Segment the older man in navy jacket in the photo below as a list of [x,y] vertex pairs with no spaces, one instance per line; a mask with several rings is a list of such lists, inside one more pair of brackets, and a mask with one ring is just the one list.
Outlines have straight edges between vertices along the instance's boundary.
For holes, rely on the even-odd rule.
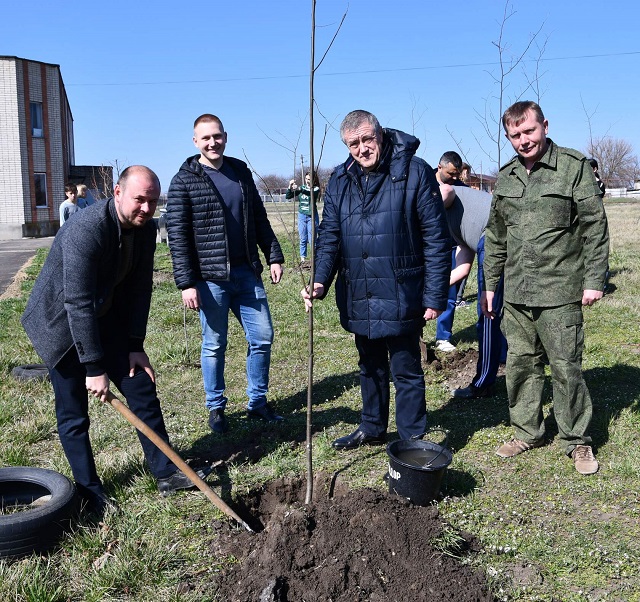
[[[340,134],[350,153],[349,159],[335,170],[325,191],[323,217],[318,233],[313,297],[322,298],[337,273],[336,295],[342,326],[354,334],[359,356],[360,376],[363,404],[361,423],[354,432],[333,442],[335,449],[352,449],[367,444],[379,444],[385,441],[388,424],[390,395],[389,376],[391,372],[396,387],[396,423],[400,437],[406,439],[423,434],[426,428],[425,388],[419,341],[425,321],[435,319],[446,306],[449,281],[451,243],[438,184],[429,164],[414,156],[420,141],[413,136],[393,129],[382,129],[374,114],[359,110],[348,113],[341,125]],[[307,289],[301,291],[307,307],[312,303]]]
[[[58,432],[80,494],[87,502],[90,510],[102,513],[110,504],[97,473],[89,437],[88,392],[103,401],[107,400],[111,380],[126,398],[132,411],[168,443],[168,438],[155,386],[155,374],[143,346],[150,307],[156,229],[152,220],[160,193],[160,184],[155,173],[145,166],[131,166],[122,173],[114,190],[114,198],[88,207],[63,226],[57,235],[29,299],[22,321],[24,327],[36,350],[48,366],[55,395]],[[190,480],[144,436],[138,434],[145,455],[162,495],[193,486]]]

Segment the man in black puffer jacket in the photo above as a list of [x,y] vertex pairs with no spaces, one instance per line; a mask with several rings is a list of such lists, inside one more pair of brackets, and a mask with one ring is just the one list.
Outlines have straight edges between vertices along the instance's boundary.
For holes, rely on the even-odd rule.
[[272,282],[278,283],[282,276],[283,255],[248,167],[244,162],[224,155],[227,135],[219,118],[210,114],[204,114],[195,120],[193,141],[201,153],[186,160],[172,181],[169,189],[167,208],[167,230],[174,270],[174,278],[186,307],[199,311],[202,328],[201,362],[210,427],[214,432],[223,433],[229,428],[224,412],[226,405],[224,372],[229,310],[233,312],[243,327],[248,343],[246,371],[247,375],[248,416],[268,421],[282,421],[267,402],[268,381],[273,328],[265,291],[260,274],[263,268],[258,253],[259,246],[269,265]]
[[[446,306],[449,281],[451,243],[438,184],[429,165],[415,156],[420,141],[413,136],[391,129],[383,130],[375,116],[365,111],[353,111],[346,116],[339,131],[350,152],[350,158],[335,170],[325,190],[323,217],[318,233],[313,296],[322,299],[337,273],[336,298],[343,328],[354,334],[359,355],[360,377],[363,404],[361,424],[354,432],[333,442],[335,449],[353,449],[365,444],[376,444],[385,442],[389,413],[389,373],[393,376],[396,389],[396,423],[400,437],[406,439],[421,435],[426,429],[425,388],[419,341],[425,321],[435,319]],[[311,303],[309,292],[303,289],[302,295],[308,308]]]

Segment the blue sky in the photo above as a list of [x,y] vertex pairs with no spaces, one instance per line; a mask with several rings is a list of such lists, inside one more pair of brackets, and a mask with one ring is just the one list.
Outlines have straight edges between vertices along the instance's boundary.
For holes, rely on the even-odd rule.
[[[258,173],[290,175],[294,168],[293,148],[297,146],[296,167],[309,156],[310,0],[246,1],[188,4],[164,1],[60,2],[34,0],[5,6],[0,24],[0,54],[60,64],[74,118],[76,164],[144,163],[159,173],[164,190],[185,158],[197,152],[191,141],[193,119],[204,112],[215,112],[223,121],[229,136],[227,154],[246,159]],[[497,107],[492,76],[498,73],[496,42],[504,8],[502,1],[460,0],[454,4],[421,0],[317,0],[316,57],[320,59],[346,11],[345,23],[316,75],[316,160],[319,156],[324,127],[329,125],[320,165],[330,168],[347,158],[336,128],[346,113],[358,107],[375,113],[383,125],[414,133],[422,140],[418,154],[435,166],[443,151],[457,149],[454,137],[475,170],[487,173],[495,167],[495,145],[486,138],[479,115]],[[505,23],[506,58],[522,53],[533,33],[543,26],[537,44],[546,44],[540,64],[540,103],[549,121],[549,135],[559,144],[585,150],[589,137],[588,112],[593,136],[609,135],[628,140],[640,153],[640,124],[637,115],[640,55],[637,27],[640,10],[635,0],[604,3],[591,0],[540,0],[535,3],[512,0],[514,15]],[[521,67],[507,79],[506,106],[527,86]],[[540,53],[535,46],[522,67],[532,76]],[[536,99],[531,89],[523,97]],[[511,156],[506,148],[502,163]]]

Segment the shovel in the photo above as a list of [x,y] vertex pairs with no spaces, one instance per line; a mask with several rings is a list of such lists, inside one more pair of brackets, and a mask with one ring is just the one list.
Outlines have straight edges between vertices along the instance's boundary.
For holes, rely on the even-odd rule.
[[107,400],[118,412],[124,416],[126,420],[149,439],[190,479],[197,488],[201,490],[212,503],[219,509],[227,515],[235,520],[247,530],[253,533],[253,529],[244,521],[240,518],[236,512],[224,502],[170,446],[154,431],[144,422],[135,415],[132,411],[109,391]]

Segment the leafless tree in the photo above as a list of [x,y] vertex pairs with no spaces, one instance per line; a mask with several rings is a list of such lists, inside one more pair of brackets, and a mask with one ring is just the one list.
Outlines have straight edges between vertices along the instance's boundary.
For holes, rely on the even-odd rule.
[[267,174],[259,179],[257,186],[261,194],[269,195],[273,193],[281,193],[283,189],[287,189],[291,178],[287,178],[286,176],[275,174]]
[[412,103],[411,114],[411,119],[412,125],[411,130],[411,134],[416,135],[416,128],[419,123],[422,119],[428,108],[425,106],[418,108],[419,99],[412,95],[411,96]]
[[334,167],[318,167],[316,171],[320,185],[321,190],[325,189],[332,174],[335,169],[335,165]]
[[[540,45],[537,41],[544,27],[544,23],[533,33],[529,37],[528,41],[522,50],[513,52],[508,41],[507,30],[508,21],[516,14],[511,0],[506,0],[501,21],[497,40],[492,42],[498,52],[498,67],[497,72],[493,71],[488,72],[494,83],[495,92],[485,100],[484,112],[475,111],[484,133],[484,137],[490,141],[489,145],[474,134],[477,143],[490,160],[500,166],[502,150],[506,143],[502,130],[501,117],[507,105],[512,103],[523,97],[529,90],[540,99],[540,65],[547,41]],[[526,85],[522,89],[511,91],[513,74],[519,67],[523,68],[534,42],[538,52],[533,73],[525,76]]]
[[462,147],[462,139],[457,139],[452,131],[446,125],[445,127],[447,132],[454,142],[459,153],[467,164],[471,165],[474,163],[468,159],[467,154],[470,150],[468,148],[466,152]]
[[118,179],[123,168],[121,163],[117,159],[106,165],[102,165],[96,168],[93,168],[89,183],[89,187],[94,198],[98,200],[112,197],[114,184]]
[[607,188],[616,187],[631,187],[640,176],[640,163],[631,143],[625,140],[608,136],[592,138],[586,150],[586,154],[596,159],[598,163],[600,177]]
[[532,91],[533,95],[532,99],[539,104],[543,93],[541,86],[542,79],[546,72],[541,71],[542,58],[544,54],[549,37],[547,36],[542,44],[540,44],[536,41],[537,54],[534,60],[534,68],[530,71],[523,66],[522,73],[528,84],[528,88]]
[[[313,183],[316,169],[314,141],[314,117],[315,99],[314,86],[316,73],[322,64],[333,44],[346,18],[347,12],[344,13],[341,21],[332,39],[321,58],[316,64],[315,55],[316,9],[316,0],[311,0],[311,37],[310,60],[309,97],[309,159],[311,178]],[[313,385],[314,352],[313,302],[308,314],[309,335],[308,348],[307,414],[306,435],[307,481],[305,503],[309,504],[312,500],[313,494],[313,468],[312,435]],[[311,252],[311,269],[309,281],[309,290],[313,291],[315,276],[315,267],[314,263],[315,251],[315,220],[312,219]],[[316,211],[316,201],[313,184],[310,191],[312,214]],[[327,133],[327,128],[325,128],[325,138]]]

